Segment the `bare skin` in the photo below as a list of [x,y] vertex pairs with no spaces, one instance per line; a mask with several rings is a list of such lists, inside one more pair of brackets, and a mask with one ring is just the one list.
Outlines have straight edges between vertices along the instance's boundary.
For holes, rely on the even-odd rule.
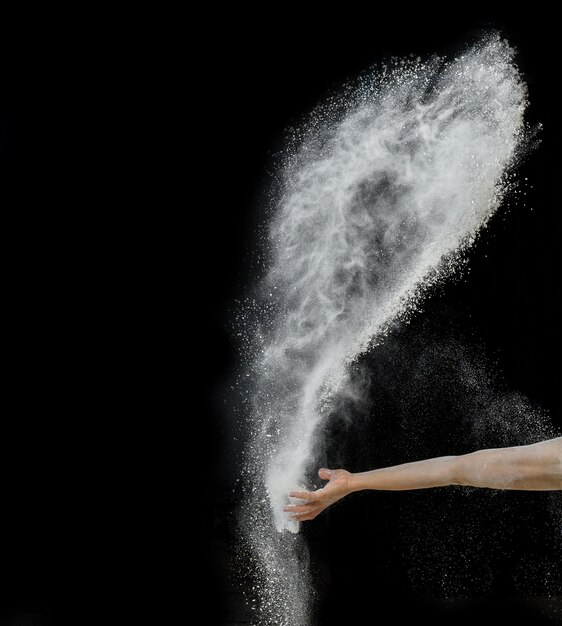
[[311,520],[332,504],[353,492],[363,490],[406,490],[458,485],[496,489],[527,490],[562,490],[562,436],[531,445],[514,447],[482,450],[460,456],[449,456],[430,459],[359,473],[351,473],[343,469],[330,470],[323,468],[318,471],[320,478],[329,482],[322,488],[315,491],[294,491],[288,495],[305,501],[300,504],[287,505],[283,510],[291,514],[290,518],[297,521]]

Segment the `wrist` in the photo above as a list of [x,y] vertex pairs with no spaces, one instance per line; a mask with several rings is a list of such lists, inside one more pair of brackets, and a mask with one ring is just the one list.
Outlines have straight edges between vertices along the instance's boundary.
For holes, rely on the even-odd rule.
[[349,477],[348,486],[348,492],[351,493],[359,491],[365,488],[364,487],[361,482],[361,473],[351,473]]

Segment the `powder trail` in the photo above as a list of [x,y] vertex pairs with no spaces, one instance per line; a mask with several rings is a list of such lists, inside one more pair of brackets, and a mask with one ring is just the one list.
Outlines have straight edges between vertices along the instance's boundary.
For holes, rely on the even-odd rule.
[[320,106],[301,133],[301,141],[285,160],[279,197],[269,230],[270,254],[268,269],[260,288],[263,299],[264,320],[254,340],[252,427],[246,462],[247,493],[244,533],[258,572],[259,624],[306,625],[311,597],[304,542],[297,527],[282,510],[289,491],[305,483],[317,434],[339,398],[353,393],[348,380],[349,364],[383,337],[393,321],[414,311],[426,288],[455,271],[461,255],[497,208],[509,187],[509,175],[525,142],[526,88],[513,61],[514,50],[496,35],[490,35],[452,61],[440,59],[396,61],[369,74],[354,88]]

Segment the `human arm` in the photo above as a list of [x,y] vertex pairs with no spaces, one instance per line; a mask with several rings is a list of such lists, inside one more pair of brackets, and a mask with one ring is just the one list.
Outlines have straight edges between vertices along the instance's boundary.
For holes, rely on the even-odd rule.
[[352,492],[368,489],[377,490],[402,490],[419,489],[452,485],[459,485],[499,489],[528,490],[562,490],[562,437],[526,446],[482,450],[465,455],[434,458],[355,474],[342,470],[320,469],[319,476],[330,482],[321,489],[313,492],[293,492],[289,495],[306,501],[300,504],[288,505],[284,510],[292,514],[293,518],[299,521],[311,520],[330,505]]

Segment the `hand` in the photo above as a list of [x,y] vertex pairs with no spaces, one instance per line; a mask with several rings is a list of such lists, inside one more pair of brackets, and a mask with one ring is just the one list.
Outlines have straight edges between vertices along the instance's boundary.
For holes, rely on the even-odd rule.
[[290,493],[289,496],[301,499],[307,501],[301,504],[291,505],[285,506],[283,510],[294,514],[289,518],[296,521],[305,521],[314,519],[320,513],[332,504],[339,500],[351,492],[350,483],[351,473],[342,469],[332,470],[321,468],[318,473],[320,478],[329,481],[323,488],[312,492],[306,491],[295,491]]

